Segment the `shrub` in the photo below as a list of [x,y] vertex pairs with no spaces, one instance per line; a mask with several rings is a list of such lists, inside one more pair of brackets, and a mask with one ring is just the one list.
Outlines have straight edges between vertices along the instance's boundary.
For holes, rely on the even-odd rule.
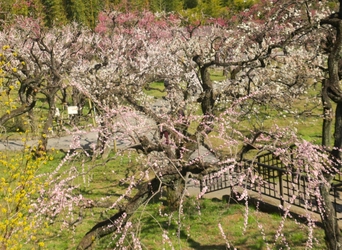
[[42,247],[44,244],[39,238],[47,227],[48,225],[38,218],[39,215],[35,213],[35,209],[32,202],[37,196],[38,191],[42,188],[44,184],[40,177],[37,176],[38,169],[50,159],[46,155],[40,158],[35,158],[33,153],[28,147],[21,152],[0,152],[0,239],[0,249],[22,249],[22,245],[31,242],[37,246],[37,248]]

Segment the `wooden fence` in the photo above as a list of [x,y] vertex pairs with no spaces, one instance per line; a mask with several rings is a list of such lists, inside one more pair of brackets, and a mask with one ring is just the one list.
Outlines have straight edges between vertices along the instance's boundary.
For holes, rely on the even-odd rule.
[[[314,190],[308,185],[311,185],[305,173],[301,172],[292,172],[288,170],[282,162],[271,154],[267,153],[258,157],[256,161],[245,160],[238,164],[232,169],[208,174],[201,183],[201,191],[205,188],[207,189],[206,193],[222,190],[227,190],[227,194],[231,194],[239,187],[246,188],[259,194],[271,197],[278,200],[280,205],[291,204],[318,213],[320,208],[317,194],[318,190]],[[336,175],[330,192],[333,203],[335,207],[336,214],[341,213],[338,217],[342,217],[342,179],[340,175]]]

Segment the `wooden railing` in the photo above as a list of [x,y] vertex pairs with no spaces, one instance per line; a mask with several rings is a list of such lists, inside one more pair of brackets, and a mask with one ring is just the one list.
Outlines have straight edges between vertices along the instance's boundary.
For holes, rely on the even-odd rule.
[[[256,161],[245,160],[236,165],[233,169],[211,173],[206,176],[201,183],[201,191],[206,187],[206,193],[222,190],[226,190],[228,195],[238,191],[239,187],[248,189],[259,194],[271,197],[279,201],[279,204],[283,206],[287,203],[318,213],[320,212],[319,200],[317,194],[308,186],[310,185],[306,173],[295,171],[291,171],[278,159],[270,154],[266,154],[258,157]],[[342,213],[342,179],[340,175],[336,175],[330,192],[332,201],[335,207],[336,213]]]

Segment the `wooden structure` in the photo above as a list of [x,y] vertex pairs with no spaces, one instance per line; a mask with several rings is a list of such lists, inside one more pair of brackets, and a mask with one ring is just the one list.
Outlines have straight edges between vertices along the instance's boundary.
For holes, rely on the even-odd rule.
[[[201,182],[201,191],[205,188],[207,193],[214,192],[220,190],[227,190],[227,194],[232,195],[243,188],[250,190],[259,194],[273,198],[279,201],[279,205],[291,204],[308,210],[316,213],[320,213],[320,202],[322,202],[316,195],[314,190],[309,186],[308,175],[304,172],[295,170],[287,167],[271,153],[267,153],[257,157],[257,161],[244,160],[228,171],[223,170],[208,174]],[[336,215],[339,219],[342,219],[342,178],[340,174],[336,174],[330,193],[333,203],[335,207]]]

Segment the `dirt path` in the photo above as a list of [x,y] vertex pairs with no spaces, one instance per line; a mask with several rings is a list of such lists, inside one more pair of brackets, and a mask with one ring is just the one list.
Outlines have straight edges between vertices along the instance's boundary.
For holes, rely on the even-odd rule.
[[[80,146],[83,148],[90,148],[92,143],[96,143],[97,137],[97,132],[76,132],[72,134],[60,137],[55,137],[49,138],[48,143],[48,148],[62,149],[66,150],[70,148],[79,138],[80,140]],[[15,151],[16,150],[22,150],[26,144],[29,146],[37,145],[38,140],[31,140],[24,142],[24,140],[12,140],[4,138],[0,138],[0,151],[9,150]]]

